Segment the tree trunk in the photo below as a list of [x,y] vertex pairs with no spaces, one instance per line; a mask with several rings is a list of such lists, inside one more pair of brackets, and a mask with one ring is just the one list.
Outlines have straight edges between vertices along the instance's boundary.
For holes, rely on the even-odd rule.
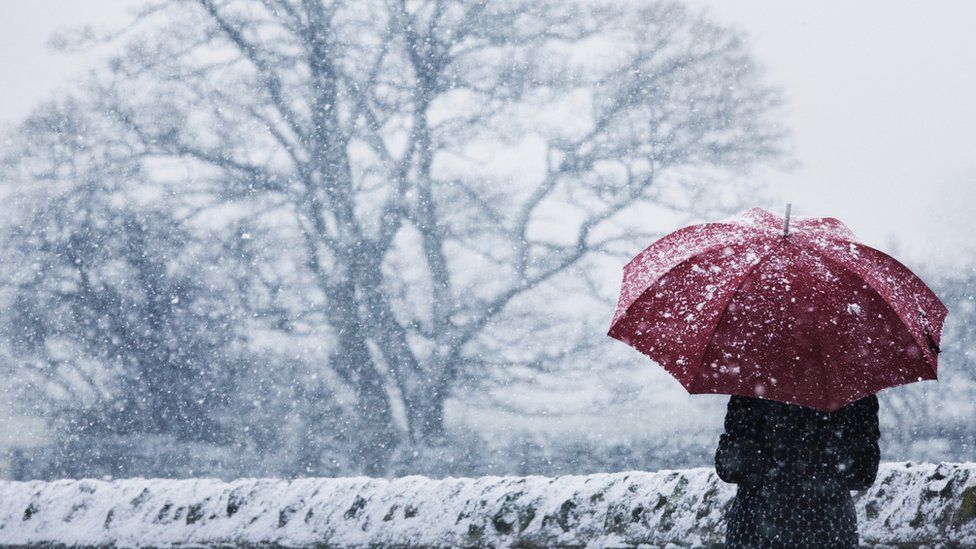
[[393,450],[397,447],[399,437],[394,425],[388,396],[379,375],[374,372],[364,371],[372,368],[372,359],[369,355],[364,337],[347,333],[340,341],[332,355],[332,360],[337,367],[353,369],[357,372],[354,389],[357,397],[355,425],[348,425],[355,444],[355,457],[360,460],[365,474],[373,476],[382,476],[386,469]]
[[422,391],[407,401],[408,417],[413,444],[424,446],[434,446],[443,440],[446,433],[444,425],[444,396],[435,392]]
[[356,446],[355,457],[361,461],[364,473],[373,476],[382,476],[385,472],[391,456],[399,441],[399,435],[393,421],[389,396],[384,386],[383,377],[376,369],[368,348],[364,328],[359,319],[353,290],[347,286],[346,291],[338,291],[332,296],[338,301],[331,304],[341,313],[332,321],[338,334],[338,343],[331,355],[331,367],[351,381],[357,398],[355,425],[350,425],[351,434]]

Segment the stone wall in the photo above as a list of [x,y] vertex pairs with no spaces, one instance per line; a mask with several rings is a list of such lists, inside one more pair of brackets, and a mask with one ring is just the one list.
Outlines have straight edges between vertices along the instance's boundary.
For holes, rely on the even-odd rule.
[[[533,546],[721,546],[724,529],[722,515],[735,492],[708,468],[654,472],[641,472],[551,477],[498,477],[431,479],[415,476],[390,480],[365,478],[245,479],[228,482],[209,479],[168,480],[138,479],[112,480],[64,480],[49,482],[0,482],[0,544],[147,545],[274,544],[288,546]],[[976,546],[976,463],[931,464],[885,463],[873,488],[856,495],[862,543],[866,545],[927,546]]]

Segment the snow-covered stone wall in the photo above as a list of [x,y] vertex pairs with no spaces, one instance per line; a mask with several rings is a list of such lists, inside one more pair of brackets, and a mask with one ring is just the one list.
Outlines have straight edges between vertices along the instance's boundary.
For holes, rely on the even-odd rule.
[[[722,514],[734,493],[734,487],[721,482],[710,468],[655,472],[639,472],[553,477],[499,477],[432,479],[416,476],[391,480],[360,478],[278,480],[246,479],[229,482],[207,479],[173,480],[65,480],[49,482],[0,482],[0,544],[143,545],[277,544],[287,546],[533,546],[720,545],[724,530]],[[873,488],[856,496],[862,542],[871,545],[976,545],[976,464],[927,464],[885,463]]]

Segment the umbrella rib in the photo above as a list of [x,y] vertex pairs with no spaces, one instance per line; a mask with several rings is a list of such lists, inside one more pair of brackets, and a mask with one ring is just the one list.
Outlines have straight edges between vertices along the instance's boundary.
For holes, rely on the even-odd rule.
[[[823,351],[819,334],[814,339],[816,349],[821,365],[820,371],[821,382],[823,389],[823,396],[826,403],[825,408],[830,408],[832,402],[829,389],[830,385],[828,381],[828,372],[827,374],[828,366],[824,358]],[[824,404],[823,400],[821,404]]]
[[844,271],[851,273],[865,284],[881,301],[896,317],[908,331],[910,336],[922,352],[927,366],[937,375],[937,371],[935,367],[924,353],[927,346],[927,342],[923,345],[910,326],[894,306],[885,298],[883,294],[859,273],[854,270],[849,268],[839,261],[823,253],[820,249],[813,246],[805,246],[806,249],[818,257]]
[[[922,280],[913,271],[896,258],[885,252],[861,242],[839,238],[827,236],[826,239],[831,241],[835,244],[841,244],[845,246],[853,244],[859,247],[880,255],[898,267],[904,274]],[[937,303],[947,312],[946,306],[934,291],[926,284],[922,281],[922,289]],[[819,246],[814,247],[808,246],[807,247],[815,250],[824,258],[835,263],[841,263],[822,253],[825,250]],[[841,264],[843,269],[852,271],[842,264]]]
[[[632,306],[636,303],[664,277],[689,262],[704,255],[719,249],[730,246],[726,241],[722,243],[707,247],[697,252],[695,252],[688,257],[675,264],[660,275],[647,285],[624,309],[625,315],[629,313]],[[610,327],[612,332],[613,326]]]
[[[714,326],[709,336],[698,361],[697,360],[698,368],[689,385],[688,393],[693,393],[704,367],[704,359],[713,343],[715,333],[727,314],[728,308],[732,301],[744,286],[747,281],[755,274],[761,264],[765,262],[776,250],[775,244],[772,249],[764,255],[748,270],[722,307],[722,312]],[[786,238],[779,241],[781,248],[786,242]]]
[[[722,242],[693,253],[666,270],[631,300],[624,309],[624,313],[628,314],[631,306],[638,301],[662,278],[671,272],[690,261],[700,256],[721,248],[729,246],[729,242]],[[760,236],[766,236],[766,232],[759,228],[720,221],[716,221],[684,228],[686,229],[716,225],[733,227],[737,229],[743,229],[760,233]],[[625,270],[640,257],[640,253],[625,264],[624,269]]]

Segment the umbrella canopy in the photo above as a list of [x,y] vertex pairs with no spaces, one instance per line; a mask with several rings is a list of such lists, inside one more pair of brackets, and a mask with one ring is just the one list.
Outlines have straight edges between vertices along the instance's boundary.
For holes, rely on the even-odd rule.
[[608,335],[629,344],[661,365],[690,392],[753,396],[830,411],[885,388],[936,377],[941,330],[948,309],[914,273],[887,254],[857,242],[852,232],[835,218],[794,218],[792,222],[757,207],[731,220],[686,227],[659,239],[625,265],[621,292]]

